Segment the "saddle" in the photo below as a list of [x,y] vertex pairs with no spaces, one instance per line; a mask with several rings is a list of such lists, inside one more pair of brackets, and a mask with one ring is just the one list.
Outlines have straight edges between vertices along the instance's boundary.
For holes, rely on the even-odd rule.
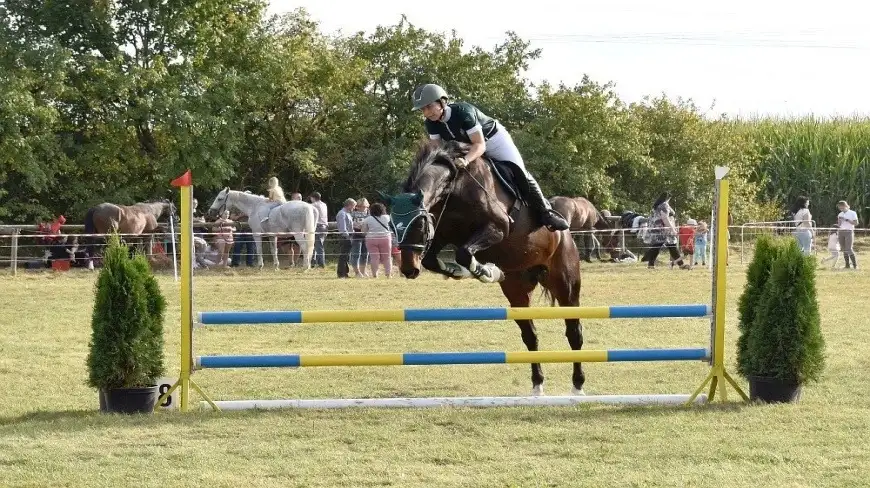
[[513,162],[505,161],[493,160],[487,157],[482,157],[487,163],[493,175],[495,181],[509,194],[514,198],[514,203],[509,213],[513,219],[514,212],[518,211],[523,205],[528,206],[528,203],[523,196],[529,191],[528,182],[522,172]]

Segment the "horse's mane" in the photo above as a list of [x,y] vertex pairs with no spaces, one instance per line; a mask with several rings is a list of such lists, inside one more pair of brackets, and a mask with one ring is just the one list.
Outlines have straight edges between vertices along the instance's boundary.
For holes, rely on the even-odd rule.
[[451,172],[451,174],[456,174],[457,170],[454,161],[456,158],[464,156],[467,152],[470,145],[455,141],[430,141],[422,143],[416,155],[408,177],[402,186],[402,191],[407,192],[412,192],[416,190],[415,185],[419,178],[425,171],[427,167],[433,164],[441,164],[447,167]]

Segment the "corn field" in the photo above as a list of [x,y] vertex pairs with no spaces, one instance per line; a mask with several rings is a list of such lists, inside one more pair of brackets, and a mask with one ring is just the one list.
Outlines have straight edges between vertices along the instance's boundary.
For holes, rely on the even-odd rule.
[[757,155],[756,173],[753,178],[761,185],[761,195],[769,201],[781,202],[788,208],[797,196],[804,195],[810,199],[812,214],[819,225],[830,225],[836,222],[836,201],[847,200],[854,211],[858,212],[862,226],[867,226],[870,219],[870,119],[849,118],[824,120],[815,118],[791,119],[770,119],[738,122],[738,129],[753,141]]

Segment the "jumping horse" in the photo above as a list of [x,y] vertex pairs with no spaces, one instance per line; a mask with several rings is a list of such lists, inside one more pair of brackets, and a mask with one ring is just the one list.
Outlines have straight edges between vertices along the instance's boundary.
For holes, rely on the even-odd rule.
[[[518,202],[518,192],[503,175],[512,173],[502,169],[511,163],[478,158],[460,170],[454,160],[465,155],[469,146],[455,141],[433,141],[422,145],[414,160],[411,170],[398,195],[380,195],[391,206],[391,224],[396,234],[401,257],[399,270],[408,279],[418,278],[422,268],[455,279],[473,277],[484,283],[498,282],[511,307],[530,307],[533,290],[540,284],[552,307],[557,300],[560,306],[578,306],[581,285],[578,252],[569,231],[552,232],[541,226],[535,213],[527,206]],[[582,327],[579,319],[565,319],[565,334],[572,350],[580,350],[583,344]],[[530,352],[538,350],[538,339],[533,320],[516,320],[524,343]],[[531,364],[532,395],[543,395],[544,376],[540,363]],[[585,376],[581,363],[573,363],[573,394],[583,394]],[[456,262],[443,262],[437,254],[448,244],[456,247]],[[520,185],[524,178],[515,178]]]
[[[594,249],[598,260],[602,260],[600,243],[592,231],[596,230],[603,231],[612,231],[613,227],[589,200],[582,197],[574,197],[556,196],[549,199],[552,207],[564,217],[569,224],[569,231],[574,232],[582,232],[580,237],[583,243],[582,258],[588,262],[592,262],[591,256]],[[613,241],[607,237],[608,246]],[[613,249],[607,249],[609,253]]]
[[154,233],[159,227],[158,220],[163,217],[173,215],[176,209],[169,200],[160,202],[143,202],[128,206],[106,203],[102,203],[87,210],[84,221],[84,232],[91,235],[85,237],[88,268],[93,270],[94,244],[98,238],[93,234],[102,234],[119,233],[123,240],[130,241],[130,236],[135,236]]

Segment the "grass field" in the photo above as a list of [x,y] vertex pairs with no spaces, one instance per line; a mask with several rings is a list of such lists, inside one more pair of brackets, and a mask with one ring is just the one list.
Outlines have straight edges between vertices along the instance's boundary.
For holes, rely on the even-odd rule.
[[[749,406],[736,403],[695,408],[587,406],[539,408],[232,412],[162,413],[154,416],[124,417],[98,414],[96,393],[85,385],[94,273],[25,274],[0,280],[0,376],[5,392],[0,399],[0,486],[209,486],[216,487],[305,486],[713,486],[870,486],[870,404],[865,377],[870,368],[866,346],[870,341],[870,303],[865,299],[870,280],[867,274],[820,270],[818,284],[829,363],[821,383],[807,387],[799,405]],[[214,399],[296,398],[462,395],[527,395],[531,388],[528,365],[226,370],[196,372],[195,379]],[[335,280],[331,272],[316,271],[303,275],[293,271],[251,273],[227,271],[196,275],[196,310],[370,308],[506,305],[496,285],[448,281],[429,275],[417,280]],[[511,322],[467,322],[459,323],[318,324],[197,329],[195,345],[198,354],[523,350],[517,327]],[[582,304],[703,303],[711,299],[708,271],[649,271],[640,266],[584,265]],[[705,378],[706,363],[587,364],[587,393],[690,393]],[[586,349],[707,345],[708,321],[699,319],[584,321]],[[170,303],[166,325],[167,364],[172,375],[178,371],[178,289],[171,276],[161,276],[161,285]],[[732,373],[737,299],[743,285],[744,267],[732,266],[728,276],[727,352]],[[546,393],[565,394],[570,391],[570,365],[544,365]],[[567,349],[562,321],[538,321],[542,349]]]

